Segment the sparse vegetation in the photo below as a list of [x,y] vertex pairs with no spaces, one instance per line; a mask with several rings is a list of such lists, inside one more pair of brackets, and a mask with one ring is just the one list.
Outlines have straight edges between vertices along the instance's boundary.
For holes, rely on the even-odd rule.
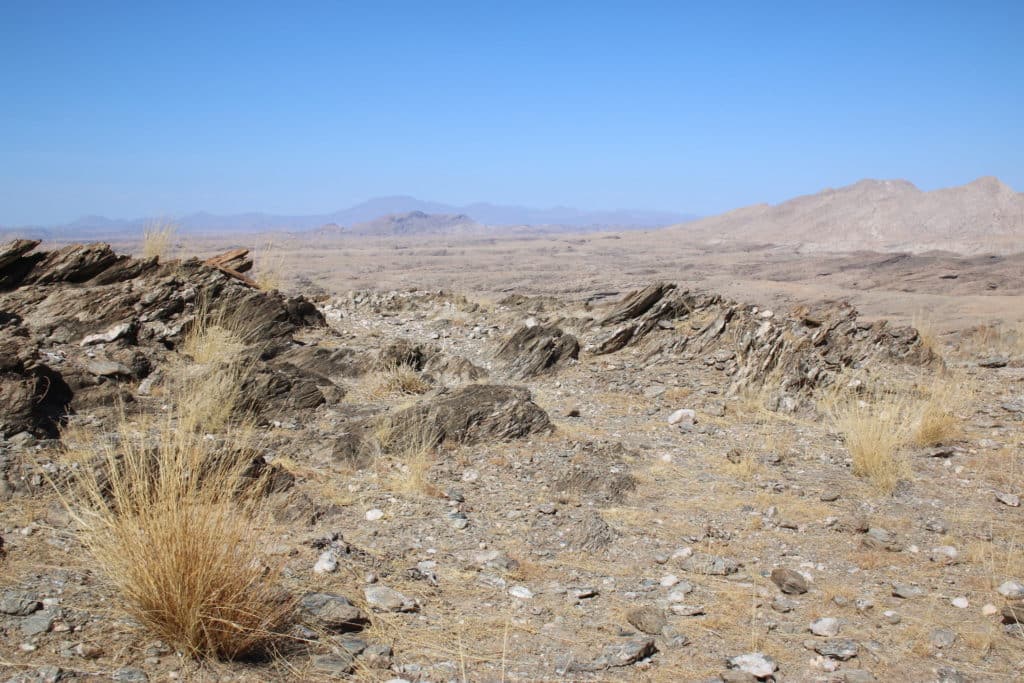
[[899,480],[909,475],[909,465],[900,449],[907,443],[911,417],[907,401],[896,392],[882,389],[872,389],[860,395],[841,392],[831,398],[827,410],[835,429],[839,432],[852,458],[854,474],[868,478],[884,493],[892,493]]
[[914,444],[920,446],[931,446],[950,442],[962,437],[964,433],[963,418],[959,413],[969,406],[973,393],[970,383],[964,377],[956,375],[943,375],[935,378],[923,391],[923,395],[917,408],[911,439]]
[[258,288],[263,291],[268,291],[280,290],[283,283],[284,261],[284,254],[276,249],[273,243],[267,243],[256,260],[257,265],[254,280]]
[[166,259],[171,253],[177,233],[177,225],[169,221],[156,221],[147,225],[143,231],[142,253],[144,258]]
[[291,613],[291,602],[273,582],[275,574],[262,561],[264,541],[258,531],[266,522],[260,508],[260,483],[248,477],[250,458],[236,434],[219,446],[202,435],[180,428],[176,414],[168,414],[154,423],[133,423],[123,416],[116,441],[106,441],[82,431],[66,436],[67,458],[77,464],[68,504],[82,527],[84,543],[106,577],[121,594],[127,611],[156,635],[195,657],[233,659],[264,654],[281,636]]
[[363,377],[352,389],[350,396],[352,400],[363,401],[377,401],[398,396],[414,396],[423,394],[430,390],[431,386],[414,368],[403,364],[389,364],[383,368],[369,373]]

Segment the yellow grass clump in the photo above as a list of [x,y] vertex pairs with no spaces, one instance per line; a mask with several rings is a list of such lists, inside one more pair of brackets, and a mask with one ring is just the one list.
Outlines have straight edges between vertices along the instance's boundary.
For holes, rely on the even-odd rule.
[[954,375],[936,377],[923,391],[923,395],[918,406],[911,439],[914,444],[920,446],[931,446],[951,442],[964,436],[964,422],[961,414],[971,403],[974,391],[965,378]]
[[877,387],[858,394],[852,387],[864,384],[850,384],[850,377],[842,376],[836,381],[836,387],[824,401],[824,408],[836,431],[840,434],[852,458],[854,475],[869,478],[883,493],[891,493],[899,481],[910,474],[909,464],[901,450],[909,441],[912,416],[911,404],[903,392]]
[[195,657],[232,659],[264,654],[287,628],[292,603],[272,581],[273,575],[261,560],[265,539],[256,531],[267,522],[260,508],[261,483],[249,475],[251,459],[237,437],[224,440],[234,445],[217,447],[202,435],[178,427],[176,415],[164,415],[155,423],[132,423],[123,416],[116,441],[81,433],[67,435],[67,456],[77,466],[67,503],[83,531],[83,541],[98,566],[124,599],[125,610],[154,634]]
[[145,226],[143,230],[143,237],[142,252],[144,258],[165,258],[170,254],[177,232],[177,226],[173,222],[165,221],[155,221]]
[[[246,363],[226,358],[214,368],[171,367],[170,408],[159,417],[131,419],[122,409],[113,437],[71,427],[62,436],[72,475],[69,487],[59,489],[66,504],[78,522],[86,548],[110,583],[123,597],[126,611],[155,635],[197,658],[235,659],[268,654],[289,624],[293,603],[274,582],[276,575],[262,560],[266,539],[260,531],[271,524],[262,507],[264,480],[254,473],[250,429],[226,418],[238,407],[239,387],[246,377]],[[213,423],[224,430],[213,440],[206,433]],[[219,410],[215,419],[203,412]]]
[[397,396],[413,396],[423,394],[430,390],[431,386],[414,368],[403,364],[393,364],[368,374],[362,378],[349,394],[350,398],[359,401],[375,401]]

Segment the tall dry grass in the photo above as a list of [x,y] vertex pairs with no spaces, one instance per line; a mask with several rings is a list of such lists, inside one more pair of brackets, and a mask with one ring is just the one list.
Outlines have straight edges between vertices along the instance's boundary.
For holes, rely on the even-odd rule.
[[149,223],[144,227],[142,249],[143,257],[148,258],[156,257],[162,259],[168,257],[172,250],[177,232],[177,225],[170,221],[160,220]]
[[826,393],[819,405],[843,440],[852,460],[854,474],[868,479],[882,492],[891,493],[901,479],[910,475],[909,463],[902,450],[909,440],[914,413],[911,402],[905,393],[861,378],[845,374],[838,377],[831,391]]
[[911,438],[912,443],[919,446],[932,446],[947,443],[962,438],[965,434],[965,420],[962,414],[969,409],[973,401],[974,391],[972,384],[962,374],[948,373],[934,378],[926,385],[918,390],[919,399],[915,407]]
[[[260,532],[271,524],[262,507],[264,481],[253,475],[251,429],[227,418],[237,407],[239,382],[244,381],[246,363],[226,358],[215,367],[181,366],[170,383],[170,409],[155,418],[131,418],[122,411],[116,431],[110,436],[72,427],[62,435],[73,481],[61,493],[80,527],[85,546],[110,583],[122,596],[125,610],[158,637],[196,658],[236,659],[267,654],[289,626],[293,603],[275,584],[276,573],[264,563],[265,535]],[[206,434],[212,425],[221,430],[216,439]]]

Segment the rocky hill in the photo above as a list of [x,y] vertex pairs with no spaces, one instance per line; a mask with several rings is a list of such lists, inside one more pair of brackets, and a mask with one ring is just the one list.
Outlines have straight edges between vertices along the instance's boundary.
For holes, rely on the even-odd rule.
[[905,180],[864,180],[852,185],[796,198],[777,205],[760,204],[673,227],[674,231],[702,241],[721,243],[754,243],[795,245],[807,250],[837,252],[863,250],[925,252],[933,249],[965,253],[1008,253],[1020,251],[1024,242],[1024,194],[1016,192],[994,177],[984,177],[962,186],[925,192]]
[[404,213],[386,215],[369,221],[353,225],[350,232],[357,235],[406,236],[425,235],[480,234],[486,232],[487,228],[481,225],[465,214],[430,214],[420,211],[412,211]]

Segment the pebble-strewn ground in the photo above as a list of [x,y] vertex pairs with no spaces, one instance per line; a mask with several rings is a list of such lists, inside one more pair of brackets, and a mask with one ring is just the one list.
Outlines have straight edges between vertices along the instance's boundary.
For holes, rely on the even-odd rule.
[[[674,330],[667,324],[646,341],[603,356],[589,352],[612,331],[593,325],[611,306],[582,307],[554,299],[524,298],[483,305],[444,294],[355,293],[319,302],[330,328],[299,329],[295,340],[347,352],[347,369],[330,378],[340,390],[317,407],[267,418],[260,429],[264,457],[294,476],[292,488],[268,497],[267,560],[283,566],[285,588],[301,599],[295,643],[266,662],[196,664],[130,622],[76,537],[75,525],[37,468],[59,471],[57,443],[18,433],[0,444],[6,481],[0,493],[0,670],[3,680],[360,680],[453,681],[644,680],[931,681],[1013,681],[1024,667],[1024,607],[1013,601],[1024,598],[1024,450],[1024,356],[1004,347],[995,355],[967,335],[947,338],[937,349],[973,396],[961,412],[964,436],[935,448],[907,448],[912,474],[889,496],[851,470],[848,452],[817,406],[813,388],[793,413],[770,413],[750,394],[731,395],[728,353],[652,353]],[[373,418],[447,399],[435,393],[441,384],[523,385],[553,425],[511,440],[450,438],[435,449],[353,449],[338,438]],[[556,325],[580,341],[579,359],[556,358],[544,374],[514,379],[495,355],[504,340],[523,323]],[[418,347],[424,395],[391,393],[375,359]],[[941,371],[938,363],[873,365],[872,376],[922,383]],[[101,405],[73,419],[113,429],[114,411]],[[142,410],[158,410],[161,399],[127,382]],[[494,413],[527,404],[506,397],[495,399]],[[495,434],[525,416],[494,424]],[[362,630],[338,626],[369,618]]]

